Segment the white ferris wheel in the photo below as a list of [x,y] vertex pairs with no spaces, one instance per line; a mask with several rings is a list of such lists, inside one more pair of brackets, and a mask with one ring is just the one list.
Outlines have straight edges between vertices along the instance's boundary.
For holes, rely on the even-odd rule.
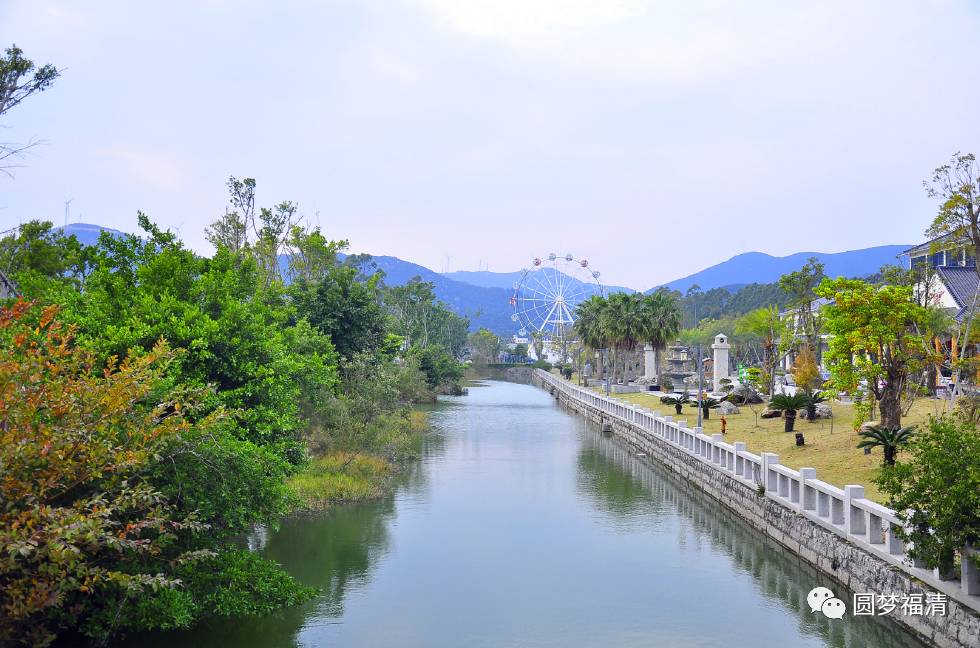
[[543,258],[539,257],[534,258],[531,266],[522,270],[520,278],[515,282],[513,295],[509,301],[514,311],[510,317],[518,328],[518,335],[526,337],[536,332],[542,333],[548,340],[563,340],[570,331],[575,319],[575,311],[578,304],[594,295],[604,295],[604,289],[599,280],[601,274],[590,267],[588,260],[577,258],[570,253],[562,256],[552,253]]

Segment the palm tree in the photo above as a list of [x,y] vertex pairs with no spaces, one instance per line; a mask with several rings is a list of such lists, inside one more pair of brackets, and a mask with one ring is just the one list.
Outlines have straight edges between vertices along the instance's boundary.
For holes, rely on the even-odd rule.
[[893,427],[878,425],[859,432],[859,436],[864,438],[857,446],[857,448],[873,448],[879,446],[883,448],[884,456],[883,463],[887,466],[893,466],[899,447],[908,443],[914,434],[914,426],[904,427]]
[[784,427],[784,432],[793,432],[797,411],[806,407],[809,399],[802,393],[797,393],[792,395],[782,394],[777,394],[772,397],[769,402],[769,407],[783,412],[785,422]]
[[[654,350],[655,367],[659,366],[658,357],[670,341],[674,339],[680,330],[681,314],[678,304],[672,295],[665,290],[659,290],[642,298],[643,328],[643,338]],[[659,376],[655,368],[654,375]]]
[[602,325],[617,355],[616,361],[622,359],[623,371],[622,378],[626,380],[626,354],[634,351],[644,332],[642,305],[643,294],[622,292],[610,295],[606,300],[606,304],[601,317]]
[[[710,409],[719,407],[722,401],[717,399],[702,395],[701,401],[701,406],[703,419],[710,419]],[[697,407],[697,400],[692,400],[690,405]]]
[[682,408],[685,403],[689,402],[690,396],[686,393],[676,395],[664,396],[660,399],[663,404],[674,406],[676,414],[680,415],[683,413]]
[[824,392],[816,391],[818,392],[802,392],[807,399],[807,402],[805,406],[808,420],[812,423],[816,418],[816,407],[819,403],[826,402],[828,399]]
[[[609,347],[608,336],[604,327],[603,313],[607,305],[606,299],[598,295],[594,295],[576,305],[575,319],[573,330],[584,345],[594,353]],[[601,377],[603,373],[600,356],[599,365],[597,369],[597,375]]]

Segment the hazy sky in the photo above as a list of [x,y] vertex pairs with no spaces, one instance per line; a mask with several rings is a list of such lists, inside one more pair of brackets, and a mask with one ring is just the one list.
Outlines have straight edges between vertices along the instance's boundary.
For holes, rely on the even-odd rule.
[[352,250],[399,256],[439,270],[475,269],[481,261],[493,270],[514,270],[551,251],[587,257],[607,282],[647,288],[752,249],[779,255],[805,250],[832,251],[919,240],[935,208],[920,186],[931,170],[956,150],[980,151],[980,3],[961,1],[806,2],[511,0],[372,0],[321,2],[133,2],[0,0],[0,44],[18,43],[34,61],[55,63],[65,71],[53,88],[9,113],[3,140],[46,139],[11,180],[0,179],[0,226],[38,217],[62,222],[65,198],[72,198],[72,218],[134,232],[138,208],[179,232],[192,247],[206,252],[202,227],[225,208],[227,176],[256,177],[260,205],[291,199],[332,237],[350,239]]

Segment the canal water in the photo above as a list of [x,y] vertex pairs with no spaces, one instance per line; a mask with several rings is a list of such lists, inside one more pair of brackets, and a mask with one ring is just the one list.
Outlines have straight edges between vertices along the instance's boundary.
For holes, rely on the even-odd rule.
[[807,566],[695,490],[651,466],[577,416],[560,409],[546,392],[527,385],[490,382],[471,388],[468,397],[446,398],[432,413],[433,428],[421,459],[405,471],[392,495],[380,501],[339,507],[318,516],[289,519],[278,530],[253,537],[263,554],[283,564],[298,580],[321,589],[318,599],[265,618],[214,621],[192,631],[139,637],[139,645],[175,648],[309,646],[378,647],[574,647],[579,646],[750,647],[902,647],[922,646],[891,623],[872,617],[832,619],[811,612],[804,597],[816,585],[828,586],[850,606],[852,594]]

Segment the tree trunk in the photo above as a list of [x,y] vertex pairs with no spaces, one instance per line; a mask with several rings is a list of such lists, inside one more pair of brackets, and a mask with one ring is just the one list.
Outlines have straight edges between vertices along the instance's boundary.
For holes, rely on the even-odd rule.
[[793,410],[786,410],[784,413],[784,432],[793,432],[796,418],[796,412]]
[[895,462],[896,451],[896,447],[889,445],[883,445],[884,457],[884,463],[889,466],[894,466]]
[[710,408],[706,406],[702,406],[703,419],[707,420],[708,419],[710,418]]
[[881,398],[879,402],[880,422],[882,426],[894,428],[900,427],[902,414],[899,383],[889,380],[882,391]]
[[675,411],[677,415],[682,415],[683,413],[682,407],[683,407],[682,403],[676,403],[675,406]]

